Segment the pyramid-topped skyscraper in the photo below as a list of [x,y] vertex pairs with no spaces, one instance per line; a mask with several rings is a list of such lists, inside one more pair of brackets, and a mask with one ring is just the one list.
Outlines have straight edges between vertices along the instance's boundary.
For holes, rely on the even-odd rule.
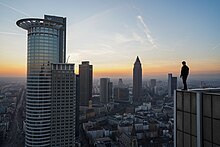
[[141,97],[142,85],[142,68],[140,60],[138,56],[137,56],[136,60],[134,64],[133,73],[133,101],[141,101]]

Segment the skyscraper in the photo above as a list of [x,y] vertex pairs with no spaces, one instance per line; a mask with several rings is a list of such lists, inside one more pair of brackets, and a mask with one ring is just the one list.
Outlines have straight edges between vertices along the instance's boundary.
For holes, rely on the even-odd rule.
[[142,84],[142,69],[140,61],[138,55],[134,64],[133,73],[133,101],[141,101]]
[[174,94],[174,90],[178,89],[177,88],[177,77],[172,77],[172,75],[170,72],[168,75],[168,97],[171,98],[172,98],[173,94]]
[[112,82],[110,82],[110,78],[101,78],[100,81],[100,102],[105,104],[109,103],[111,98],[112,98]]
[[124,86],[123,82],[121,78],[119,78],[118,85],[118,87],[124,87]]
[[92,93],[93,79],[93,66],[91,65],[89,65],[89,61],[83,61],[81,65],[79,65],[79,69],[80,83],[80,105],[83,106],[87,106],[89,105],[89,101],[92,97]]
[[150,86],[149,84],[150,88],[154,88],[156,85],[156,79],[150,79]]
[[115,87],[114,88],[114,101],[117,102],[128,102],[129,100],[129,89],[126,87],[121,87],[117,86]]
[[[66,53],[66,18],[54,16],[45,15],[44,19],[32,18],[18,20],[16,23],[18,26],[28,31],[27,58],[27,82],[26,105],[26,117],[25,146],[41,147],[55,145],[53,141],[54,136],[53,135],[58,133],[53,129],[58,122],[59,121],[63,120],[60,116],[55,119],[52,115],[57,111],[69,111],[71,111],[64,116],[66,117],[71,117],[74,121],[74,111],[70,110],[74,105],[75,94],[74,93],[75,90],[73,85],[69,85],[74,83],[74,78],[69,78],[70,77],[74,77],[74,64],[69,64],[65,65]],[[65,146],[73,146],[70,144],[74,144],[74,137],[70,141],[69,138],[75,134],[71,134],[74,129],[68,128],[64,133],[71,133],[66,136],[62,136],[69,141],[65,141]],[[61,106],[58,106],[59,101],[61,101],[61,96],[59,92],[62,88],[64,88],[62,92],[63,97],[62,98],[63,102]],[[61,79],[68,73],[68,79]],[[64,81],[69,82],[69,84],[65,85]],[[59,76],[62,81],[57,80]],[[59,110],[57,107],[61,107]],[[73,123],[71,121],[67,123]],[[72,101],[68,103],[67,101]],[[71,106],[67,107],[66,105]],[[60,127],[62,127],[62,123]],[[59,140],[61,144],[61,140]]]
[[76,105],[76,77],[74,71],[74,64],[71,64],[59,63],[57,64],[52,64],[52,87],[51,108],[51,146],[57,147],[58,146],[67,146],[71,147],[74,146],[75,142],[75,135]]
[[124,84],[122,79],[120,78],[118,82],[118,86],[117,84],[113,89],[114,101],[117,102],[122,102],[122,103],[130,101],[129,100],[129,91],[128,87]]
[[76,76],[76,111],[75,109],[76,113],[76,117],[75,115],[76,119],[75,126],[75,137],[78,138],[79,136],[79,117],[80,115],[79,110],[80,96],[80,78],[78,73]]

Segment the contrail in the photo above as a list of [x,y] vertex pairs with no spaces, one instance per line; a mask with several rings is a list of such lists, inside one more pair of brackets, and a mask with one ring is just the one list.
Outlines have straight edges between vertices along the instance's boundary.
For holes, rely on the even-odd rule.
[[8,5],[1,2],[0,1],[0,5],[1,5],[14,11],[24,15],[30,17],[30,15],[20,10]]
[[144,28],[144,32],[148,40],[153,46],[155,49],[157,46],[152,36],[151,37],[151,33],[143,19],[142,16],[138,15],[140,16],[137,16],[138,20],[140,21]]

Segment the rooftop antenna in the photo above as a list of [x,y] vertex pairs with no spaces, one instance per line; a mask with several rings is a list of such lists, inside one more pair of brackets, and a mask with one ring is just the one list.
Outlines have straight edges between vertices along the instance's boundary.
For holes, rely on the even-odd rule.
[[67,59],[67,64],[70,56],[71,55],[69,55]]

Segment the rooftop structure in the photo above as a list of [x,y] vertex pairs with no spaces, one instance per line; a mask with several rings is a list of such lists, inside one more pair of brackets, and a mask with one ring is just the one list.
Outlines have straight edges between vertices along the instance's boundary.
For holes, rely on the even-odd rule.
[[220,146],[220,132],[219,134],[220,126],[220,113],[219,109],[220,103],[220,88],[211,89],[196,89],[185,91],[178,90],[175,92],[174,103],[174,124],[175,122],[174,131],[174,146],[179,147],[187,146],[200,147],[204,146],[205,147]]

